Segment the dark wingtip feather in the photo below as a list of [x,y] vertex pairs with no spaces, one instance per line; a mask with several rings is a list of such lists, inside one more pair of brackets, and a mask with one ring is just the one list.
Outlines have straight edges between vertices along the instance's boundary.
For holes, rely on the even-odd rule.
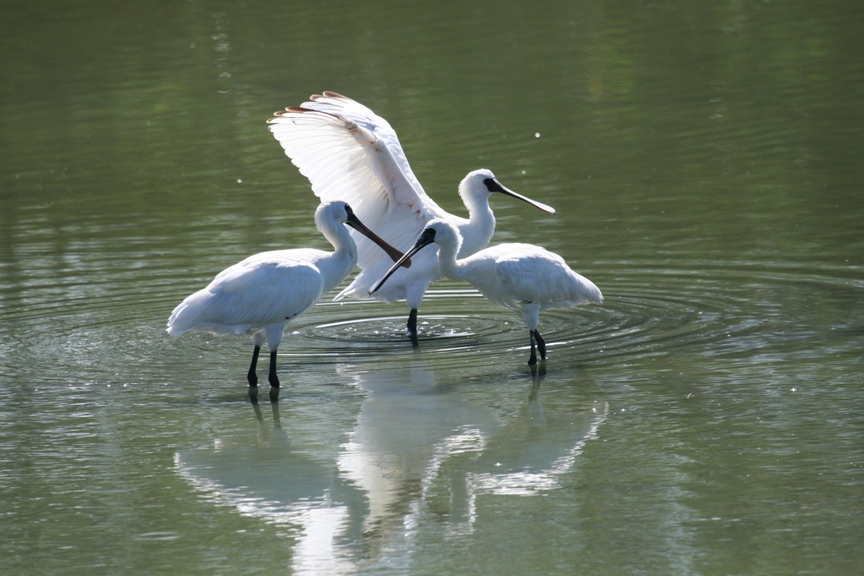
[[[312,112],[313,110],[297,106],[290,106],[285,108],[285,110],[273,112],[274,116],[279,117],[287,115],[287,113],[299,113]],[[269,121],[273,119],[267,120]]]

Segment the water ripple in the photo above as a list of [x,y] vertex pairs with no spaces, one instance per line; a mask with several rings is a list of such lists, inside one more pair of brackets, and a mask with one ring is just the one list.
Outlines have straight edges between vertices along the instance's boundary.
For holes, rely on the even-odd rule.
[[[540,330],[547,342],[550,362],[572,364],[627,361],[685,352],[709,359],[734,356],[771,362],[790,355],[818,360],[828,354],[857,357],[864,321],[864,274],[856,267],[812,267],[745,262],[679,262],[662,266],[631,262],[598,262],[588,273],[604,290],[605,304],[547,311],[541,315]],[[168,268],[145,272],[120,269],[95,280],[71,273],[48,284],[37,275],[12,298],[0,300],[5,320],[0,339],[7,349],[16,349],[18,334],[26,333],[29,346],[0,360],[0,373],[11,374],[25,362],[45,365],[45,376],[63,380],[71,368],[94,367],[94,373],[119,374],[125,365],[154,370],[165,369],[192,349],[203,358],[221,354],[232,355],[249,343],[239,338],[185,337],[175,342],[162,333],[165,319],[183,294],[178,295],[178,282],[194,287],[188,280],[179,280],[178,271]],[[403,304],[387,305],[370,301],[322,302],[288,326],[280,352],[286,362],[327,363],[336,358],[360,362],[400,362],[421,352],[442,365],[499,362],[525,363],[528,353],[528,334],[523,322],[515,313],[499,308],[465,285],[444,280],[427,293],[419,316],[420,346],[414,350],[405,333],[407,309]]]
[[[714,262],[693,264],[687,268],[638,267],[630,263],[612,263],[607,266],[625,271],[602,283],[605,297],[604,305],[552,310],[542,313],[540,327],[549,347],[550,359],[566,355],[585,361],[601,361],[621,356],[638,357],[670,354],[682,349],[708,358],[738,354],[757,355],[769,351],[788,353],[799,347],[812,350],[832,327],[851,330],[864,325],[861,313],[848,315],[861,301],[864,282],[850,269],[805,270],[796,266]],[[420,348],[427,354],[469,353],[472,360],[527,355],[528,339],[524,323],[515,314],[492,305],[471,289],[455,289],[445,281],[440,289],[431,290],[420,313]],[[327,311],[328,320],[296,328],[295,336],[303,338],[303,354],[351,356],[356,360],[381,360],[386,354],[398,357],[413,353],[405,336],[405,316],[392,314],[397,308],[365,303],[352,303],[340,313]],[[823,310],[801,308],[802,300],[826,301],[826,293],[831,293],[842,308],[834,311],[834,320]],[[855,343],[839,344],[839,350],[853,354]],[[331,304],[322,304],[319,309],[333,309]],[[838,343],[833,342],[831,352],[838,352]]]

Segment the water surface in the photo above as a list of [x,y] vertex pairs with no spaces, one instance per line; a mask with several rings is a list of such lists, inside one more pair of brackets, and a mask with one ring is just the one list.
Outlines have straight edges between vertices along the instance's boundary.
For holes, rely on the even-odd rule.
[[[391,4],[332,2],[312,8],[199,1],[8,8],[0,22],[0,572],[4,574],[860,574],[864,528],[864,293],[860,35],[864,9],[825,2],[722,2],[694,8],[671,3]],[[533,373],[527,366],[527,332],[519,319],[458,282],[436,283],[421,307],[421,344],[416,351],[404,336],[405,306],[327,299],[288,327],[279,358],[283,388],[277,405],[247,396],[248,337],[166,336],[163,326],[173,306],[224,268],[257,251],[300,246],[327,247],[311,221],[317,200],[264,125],[273,111],[326,89],[342,92],[367,104],[394,124],[420,181],[443,208],[462,214],[455,184],[471,168],[490,167],[505,185],[558,208],[550,217],[503,198],[492,200],[498,223],[495,242],[525,240],[554,250],[603,289],[603,306],[549,312],[541,319],[550,359]]]

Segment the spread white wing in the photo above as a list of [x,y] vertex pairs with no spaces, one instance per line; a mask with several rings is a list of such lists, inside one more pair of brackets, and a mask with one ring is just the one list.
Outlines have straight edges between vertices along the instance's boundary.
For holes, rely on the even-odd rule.
[[[361,221],[390,244],[403,251],[410,248],[429,220],[446,214],[424,191],[410,167],[395,132],[385,120],[354,100],[331,92],[324,92],[299,107],[286,108],[268,121],[270,130],[301,173],[309,179],[314,193],[323,201],[340,200],[347,201]],[[358,246],[358,266],[365,270],[372,267],[386,269],[392,264],[387,255],[365,237],[352,231]]]

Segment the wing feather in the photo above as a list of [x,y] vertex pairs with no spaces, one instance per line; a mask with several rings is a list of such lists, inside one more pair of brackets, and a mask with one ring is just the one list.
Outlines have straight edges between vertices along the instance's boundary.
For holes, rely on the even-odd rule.
[[411,169],[401,144],[395,131],[387,121],[362,104],[335,92],[326,91],[321,95],[313,95],[310,102],[304,103],[304,107],[331,113],[351,120],[383,140],[401,167],[403,172],[415,190],[422,191],[423,188]]
[[295,255],[288,251],[275,251],[254,255],[224,270],[205,288],[189,296],[173,311],[168,323],[168,332],[175,336],[190,330],[205,329],[215,332],[241,333],[254,329],[259,329],[265,325],[283,322],[303,313],[315,304],[321,296],[324,289],[322,275],[314,262],[300,251]]
[[539,303],[542,308],[579,305],[594,302],[602,302],[602,294],[593,282],[573,271],[561,257],[538,246],[525,244],[505,244],[496,246],[501,252],[495,263],[495,272],[500,283],[506,287],[506,291],[519,301]]
[[[348,202],[362,222],[391,244],[406,251],[423,229],[427,221],[445,213],[426,194],[411,170],[395,132],[385,120],[357,102],[330,92],[321,96],[315,96],[301,107],[289,108],[269,120],[269,129],[302,174],[309,179],[314,193],[323,201],[339,199]],[[358,246],[358,265],[365,269],[386,258],[386,254],[365,237],[352,231]]]

